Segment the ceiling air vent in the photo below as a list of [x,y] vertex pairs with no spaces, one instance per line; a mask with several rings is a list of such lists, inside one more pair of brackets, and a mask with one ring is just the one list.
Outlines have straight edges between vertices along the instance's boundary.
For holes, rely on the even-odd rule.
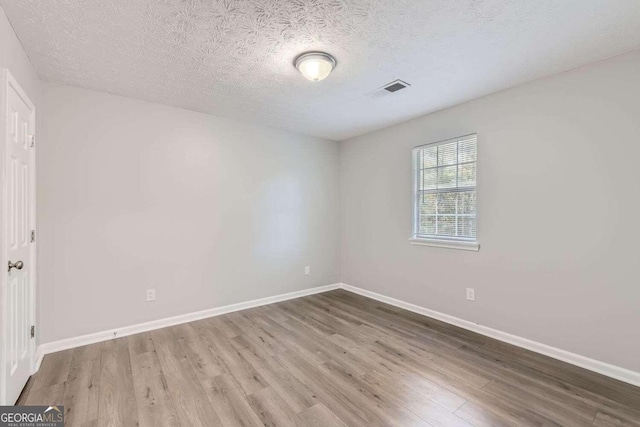
[[401,80],[396,80],[389,83],[367,94],[370,97],[376,99],[392,94],[401,90],[405,89],[411,85]]

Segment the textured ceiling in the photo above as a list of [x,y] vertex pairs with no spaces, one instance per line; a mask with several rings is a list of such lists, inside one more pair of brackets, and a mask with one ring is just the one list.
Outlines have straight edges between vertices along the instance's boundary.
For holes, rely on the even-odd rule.
[[[41,78],[332,139],[341,140],[496,91],[640,47],[640,0],[0,0],[4,9]],[[319,83],[308,82],[291,66],[294,56],[308,50],[324,50],[336,56],[339,66],[327,80]],[[372,99],[365,94],[397,78],[413,84],[411,88],[380,99]]]

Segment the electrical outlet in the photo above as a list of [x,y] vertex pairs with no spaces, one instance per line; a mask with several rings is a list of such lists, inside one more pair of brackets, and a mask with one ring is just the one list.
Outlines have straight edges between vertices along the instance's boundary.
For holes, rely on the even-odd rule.
[[310,275],[311,267],[309,266],[305,266],[305,267],[304,271],[305,275]]
[[475,301],[475,290],[472,288],[466,288],[466,299],[469,301]]
[[154,288],[152,289],[147,289],[146,292],[146,300],[147,302],[151,302],[156,300],[156,289]]

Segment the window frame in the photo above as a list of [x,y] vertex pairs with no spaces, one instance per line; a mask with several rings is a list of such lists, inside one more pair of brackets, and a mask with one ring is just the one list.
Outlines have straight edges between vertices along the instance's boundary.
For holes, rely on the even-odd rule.
[[[453,249],[458,249],[474,251],[478,251],[480,247],[478,239],[478,172],[479,154],[478,145],[479,145],[477,132],[469,134],[437,141],[413,147],[412,152],[412,174],[413,190],[412,195],[413,201],[412,236],[409,240],[411,244],[417,245],[430,246]],[[420,190],[419,178],[420,180],[419,156],[420,150],[429,146],[440,145],[462,140],[470,137],[475,137],[476,143],[476,175],[475,186],[471,187],[476,195],[476,210],[475,214],[476,224],[476,234],[475,238],[448,236],[426,236],[418,234],[419,224],[419,211],[418,194]],[[465,188],[455,186],[456,191],[465,191]]]

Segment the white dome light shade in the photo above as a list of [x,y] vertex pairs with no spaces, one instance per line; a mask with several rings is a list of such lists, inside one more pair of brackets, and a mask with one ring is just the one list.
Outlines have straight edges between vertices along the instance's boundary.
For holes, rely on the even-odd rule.
[[336,65],[336,61],[331,55],[320,52],[308,52],[310,53],[305,53],[297,57],[294,63],[295,66],[302,75],[309,80],[317,82],[325,79],[332,71]]

